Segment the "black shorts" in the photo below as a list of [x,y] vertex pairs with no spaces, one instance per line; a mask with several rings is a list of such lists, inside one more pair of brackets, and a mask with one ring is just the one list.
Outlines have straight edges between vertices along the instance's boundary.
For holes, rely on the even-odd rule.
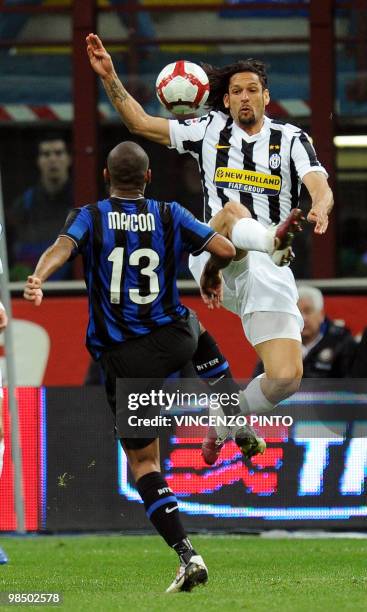
[[108,401],[115,417],[116,434],[119,439],[123,438],[124,444],[128,449],[144,448],[154,440],[154,438],[127,438],[122,435],[119,425],[121,418],[121,411],[127,409],[122,402],[116,403],[116,379],[143,379],[139,392],[148,391],[164,381],[168,376],[184,367],[192,358],[196,350],[200,331],[199,322],[194,311],[189,311],[188,316],[172,323],[156,329],[149,334],[132,339],[122,343],[110,350],[103,352],[101,359],[101,363],[105,376],[105,385]]

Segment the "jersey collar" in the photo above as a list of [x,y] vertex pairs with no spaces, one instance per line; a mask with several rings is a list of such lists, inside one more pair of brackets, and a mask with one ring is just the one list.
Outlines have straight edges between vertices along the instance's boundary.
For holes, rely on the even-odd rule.
[[264,121],[263,125],[261,129],[258,133],[251,135],[249,135],[243,130],[235,123],[234,124],[235,128],[240,131],[243,140],[244,140],[249,143],[254,142],[255,142],[265,135],[268,132],[271,121],[267,116],[264,116]]

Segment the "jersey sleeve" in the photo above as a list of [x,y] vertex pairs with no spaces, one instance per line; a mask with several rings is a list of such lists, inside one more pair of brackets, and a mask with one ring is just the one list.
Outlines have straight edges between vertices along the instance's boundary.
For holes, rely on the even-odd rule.
[[184,120],[169,120],[170,140],[171,143],[170,148],[174,148],[181,154],[189,152],[196,152],[201,147],[207,126],[210,120],[210,115],[201,116],[203,117]]
[[194,255],[199,255],[204,250],[206,245],[217,232],[213,230],[207,225],[199,221],[186,209],[176,202],[172,202],[173,214],[179,224],[181,238],[183,249]]
[[308,136],[305,132],[301,132],[295,136],[291,148],[291,156],[300,180],[302,181],[304,176],[308,173],[314,171],[323,173],[328,178],[328,173],[318,160],[315,150]]
[[69,214],[66,220],[65,224],[60,233],[59,236],[68,236],[74,243],[76,252],[78,253],[82,251],[85,244],[88,239],[90,231],[91,218],[86,206],[82,208],[74,208]]

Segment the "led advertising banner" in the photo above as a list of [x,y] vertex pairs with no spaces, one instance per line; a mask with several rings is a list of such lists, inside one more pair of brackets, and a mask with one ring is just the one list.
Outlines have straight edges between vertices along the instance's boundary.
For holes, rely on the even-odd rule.
[[[45,390],[36,388],[18,388],[16,393],[19,413],[19,426],[22,466],[23,470],[23,493],[25,512],[25,528],[29,531],[38,531],[41,521],[42,507],[45,511],[45,483],[46,467],[45,463],[46,451],[46,443],[45,430],[46,420],[44,412],[45,402],[44,403]],[[8,396],[7,389],[4,389],[3,412],[5,449],[3,469],[0,481],[0,531],[13,531],[17,528],[13,494],[14,474],[11,454],[10,417],[8,406]]]
[[[203,461],[200,450],[201,440],[196,434],[205,432],[205,425],[193,436],[190,428],[173,424],[162,440],[162,467],[169,485],[177,495],[184,522],[189,530],[201,529],[237,531],[281,528],[365,528],[367,513],[366,490],[367,458],[367,434],[366,393],[359,391],[324,391],[315,393],[303,392],[284,404],[277,414],[293,420],[292,426],[261,427],[267,441],[267,451],[245,463],[234,441],[227,442],[216,465],[209,467]],[[46,389],[47,431],[47,498],[44,528],[54,531],[104,529],[133,530],[150,529],[123,452],[114,440],[112,419],[101,388],[77,389]]]

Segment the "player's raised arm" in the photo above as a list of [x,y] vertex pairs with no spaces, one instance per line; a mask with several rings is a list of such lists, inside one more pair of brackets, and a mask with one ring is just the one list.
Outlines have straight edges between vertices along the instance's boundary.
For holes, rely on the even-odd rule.
[[320,172],[308,172],[303,178],[303,182],[309,192],[312,202],[312,206],[307,216],[308,221],[315,224],[315,234],[324,234],[328,226],[328,218],[333,206],[333,194],[328,184],[326,176]]
[[65,236],[61,236],[42,254],[34,272],[33,275],[29,276],[26,283],[23,296],[27,300],[33,302],[37,306],[41,304],[43,295],[41,287],[43,282],[52,274],[62,266],[69,258],[75,246],[72,240]]
[[170,145],[169,123],[167,119],[152,116],[147,114],[142,107],[125,89],[116,73],[111,57],[104,47],[99,37],[95,34],[90,33],[86,38],[87,46],[87,51],[91,65],[94,70],[101,78],[107,94],[112,104],[120,116],[123,122],[131,133],[143,136],[148,139],[164,145]]

